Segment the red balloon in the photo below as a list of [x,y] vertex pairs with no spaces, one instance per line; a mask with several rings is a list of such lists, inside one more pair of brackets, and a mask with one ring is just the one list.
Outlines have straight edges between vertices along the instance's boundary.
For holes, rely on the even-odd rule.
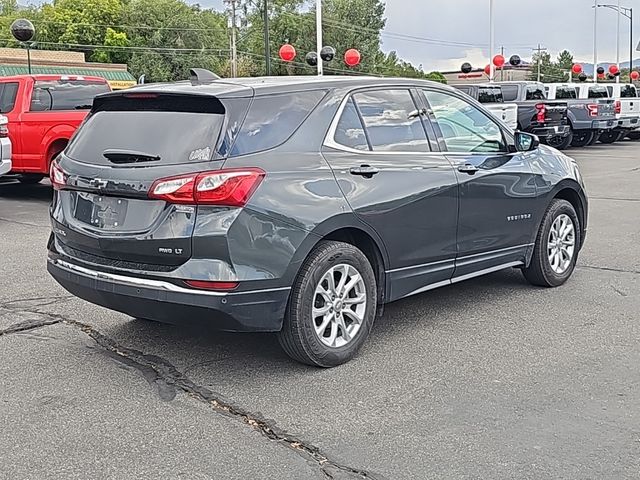
[[630,74],[631,79],[635,81],[637,81],[640,77],[640,73],[637,71],[632,71]]
[[572,67],[572,71],[574,74],[578,74],[582,73],[583,69],[582,65],[580,64],[574,64]]
[[493,59],[493,63],[496,67],[500,68],[504,66],[505,62],[505,60],[504,56],[500,55],[496,55]]
[[600,74],[598,74],[598,78],[600,79],[604,79],[605,77],[604,73]]
[[346,64],[350,67],[354,67],[358,65],[359,64],[361,60],[361,56],[360,52],[356,49],[350,49],[345,52],[344,56],[344,60]]
[[294,47],[292,45],[288,44],[284,44],[280,49],[279,51],[279,55],[282,60],[287,62],[291,62],[296,56],[296,51]]
[[491,66],[489,65],[487,65],[484,70],[484,71],[486,75],[490,75],[491,73]]
[[619,67],[616,65],[610,65],[609,68],[609,73],[613,74],[611,75],[617,75],[615,74],[619,73]]

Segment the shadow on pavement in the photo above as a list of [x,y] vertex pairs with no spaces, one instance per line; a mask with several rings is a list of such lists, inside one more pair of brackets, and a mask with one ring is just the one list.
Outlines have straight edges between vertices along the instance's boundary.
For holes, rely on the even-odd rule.
[[41,183],[34,185],[26,185],[21,183],[17,180],[9,177],[4,178],[0,178],[0,199],[17,200],[30,200],[41,202],[50,203],[52,198],[52,189],[49,183],[45,180]]

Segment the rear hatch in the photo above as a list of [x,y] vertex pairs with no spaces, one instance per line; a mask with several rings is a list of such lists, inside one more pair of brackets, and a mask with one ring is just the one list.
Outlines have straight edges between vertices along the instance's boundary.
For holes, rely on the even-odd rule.
[[195,206],[150,198],[149,192],[160,179],[195,176],[195,172],[212,171],[221,167],[233,136],[242,120],[250,102],[252,90],[229,85],[221,87],[221,93],[193,94],[149,90],[149,87],[98,97],[88,118],[64,153],[51,169],[55,191],[52,209],[53,228],[60,248],[68,255],[88,262],[139,270],[170,270],[187,261],[191,255],[191,237],[196,221]]

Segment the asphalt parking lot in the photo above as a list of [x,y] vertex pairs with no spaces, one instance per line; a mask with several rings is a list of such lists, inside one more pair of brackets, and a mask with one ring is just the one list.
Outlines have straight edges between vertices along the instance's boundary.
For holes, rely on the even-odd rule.
[[375,326],[373,335],[354,362],[327,371],[295,364],[284,355],[273,336],[219,334],[202,326],[176,327],[135,320],[70,297],[45,271],[50,186],[26,186],[8,180],[0,185],[0,479],[88,478],[99,479],[324,479],[556,478],[561,479],[640,478],[640,141],[569,151],[581,165],[591,200],[589,233],[574,276],[564,287],[548,290],[529,287],[517,271],[502,272],[391,304]]

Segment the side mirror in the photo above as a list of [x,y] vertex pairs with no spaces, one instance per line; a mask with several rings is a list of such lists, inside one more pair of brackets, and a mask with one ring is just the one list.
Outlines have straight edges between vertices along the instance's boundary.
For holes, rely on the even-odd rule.
[[539,138],[535,135],[526,132],[516,131],[515,134],[515,150],[521,152],[525,152],[532,151],[538,148],[540,143]]

